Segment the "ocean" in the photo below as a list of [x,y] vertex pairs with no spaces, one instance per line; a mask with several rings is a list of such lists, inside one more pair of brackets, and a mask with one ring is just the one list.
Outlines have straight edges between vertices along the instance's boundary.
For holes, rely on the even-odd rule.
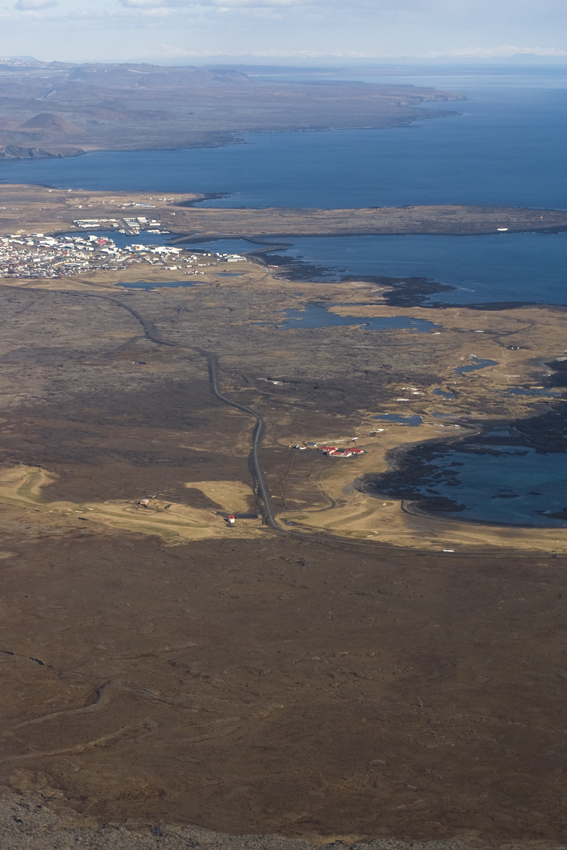
[[[240,144],[210,149],[126,152],[95,152],[69,159],[0,162],[0,179],[83,189],[226,193],[227,197],[207,202],[206,207],[308,207],[325,208],[391,206],[410,204],[487,204],[567,208],[567,68],[537,76],[532,86],[526,86],[526,77],[475,77],[463,76],[427,78],[425,84],[464,92],[467,101],[432,104],[436,110],[447,110],[448,118],[418,121],[409,127],[368,130],[257,134],[240,136]],[[421,78],[407,80],[421,86]],[[428,111],[427,104],[415,114]]]
[[[277,255],[326,269],[323,273],[313,273],[312,280],[340,280],[342,276],[424,277],[452,286],[455,290],[432,296],[430,300],[458,304],[512,301],[567,304],[567,233],[551,234],[521,233],[497,233],[479,236],[408,235],[384,236],[306,237],[282,240],[294,243],[285,249],[277,248]],[[259,248],[244,239],[189,243],[200,249],[242,253]]]

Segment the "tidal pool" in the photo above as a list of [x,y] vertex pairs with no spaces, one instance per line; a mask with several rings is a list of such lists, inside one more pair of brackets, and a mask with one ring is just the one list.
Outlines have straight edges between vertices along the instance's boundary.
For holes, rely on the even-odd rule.
[[[494,522],[515,525],[548,526],[567,526],[567,519],[552,516],[562,512],[567,505],[567,492],[565,485],[567,474],[567,456],[563,454],[542,455],[530,447],[500,446],[487,453],[451,449],[434,460],[428,482],[418,486],[417,491],[425,497],[442,497],[456,503],[461,509],[443,512],[447,516],[484,522]],[[427,509],[426,500],[422,506]]]

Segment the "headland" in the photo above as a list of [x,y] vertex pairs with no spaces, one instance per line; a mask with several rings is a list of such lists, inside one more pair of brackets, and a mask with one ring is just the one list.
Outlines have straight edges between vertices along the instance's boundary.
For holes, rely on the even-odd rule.
[[222,146],[235,143],[242,133],[292,131],[315,131],[328,129],[393,127],[452,114],[449,110],[419,109],[420,103],[463,100],[460,94],[412,86],[366,84],[354,87],[344,82],[329,82],[307,86],[291,81],[262,82],[236,70],[187,67],[162,67],[145,64],[95,65],[76,65],[64,63],[34,63],[28,66],[25,62],[0,66],[0,159],[29,159],[75,155],[94,150],[147,150]]

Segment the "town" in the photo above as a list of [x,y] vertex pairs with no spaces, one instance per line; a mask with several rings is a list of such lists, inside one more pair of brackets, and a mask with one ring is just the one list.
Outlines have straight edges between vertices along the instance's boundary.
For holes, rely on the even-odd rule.
[[[97,270],[121,271],[135,263],[144,263],[170,270],[177,270],[186,275],[204,274],[200,269],[213,263],[243,261],[242,256],[204,252],[195,253],[175,246],[134,244],[118,247],[111,237],[102,234],[68,235],[49,236],[42,233],[35,233],[30,235],[14,234],[0,237],[0,277],[14,279],[55,279]],[[75,223],[82,227],[87,225],[87,221]],[[93,227],[95,222],[88,222],[88,227]],[[131,235],[138,232],[132,227]]]

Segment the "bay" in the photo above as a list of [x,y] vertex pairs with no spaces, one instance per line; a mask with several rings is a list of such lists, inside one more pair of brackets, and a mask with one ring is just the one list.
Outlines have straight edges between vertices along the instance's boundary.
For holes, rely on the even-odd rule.
[[[422,277],[455,287],[454,291],[434,295],[431,300],[459,304],[515,301],[560,304],[567,304],[567,234],[508,233],[476,236],[450,236],[410,235],[400,236],[306,237],[294,239],[293,244],[284,250],[278,249],[276,254],[327,269],[325,273],[313,275],[315,280],[338,280],[341,276]],[[236,250],[251,250],[247,242],[234,243]]]
[[397,128],[241,135],[239,144],[220,148],[160,151],[94,152],[74,158],[0,162],[0,179],[12,182],[40,183],[69,188],[171,192],[228,193],[228,197],[207,202],[205,206],[226,207],[267,206],[338,208],[420,204],[494,204],[559,208],[567,208],[567,73],[562,67],[546,73],[474,76],[465,72],[405,80],[464,92],[467,101],[435,104],[416,109],[416,119],[430,108],[446,110],[448,118],[419,120],[411,126]]
[[462,510],[444,511],[437,516],[481,522],[548,527],[567,527],[567,515],[563,518],[551,515],[563,512],[567,504],[565,486],[566,456],[562,454],[541,455],[530,448],[503,447],[489,454],[462,452],[456,446],[433,460],[431,480],[416,488],[416,498],[420,493],[424,499],[423,506],[427,508],[427,499],[438,497],[445,498],[461,506]]

